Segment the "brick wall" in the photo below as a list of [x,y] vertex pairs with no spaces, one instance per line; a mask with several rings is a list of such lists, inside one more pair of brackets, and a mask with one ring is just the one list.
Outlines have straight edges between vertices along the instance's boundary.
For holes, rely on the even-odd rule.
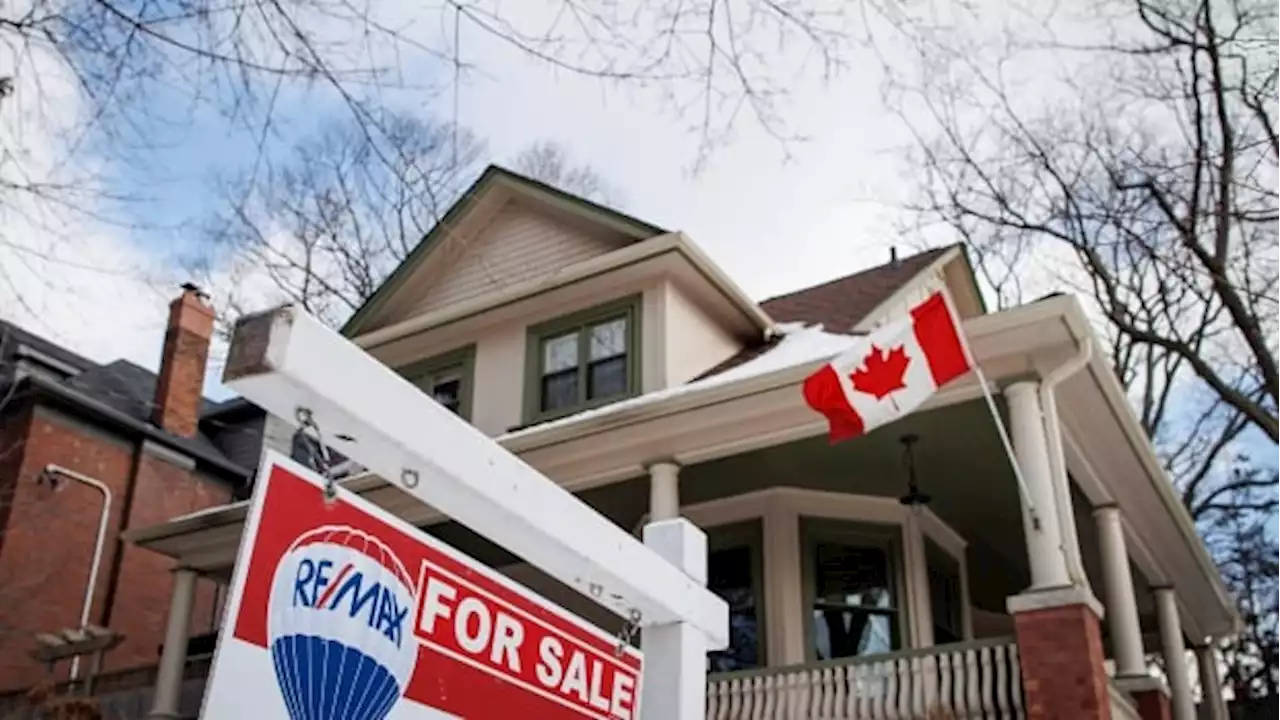
[[[112,570],[121,551],[119,531],[164,520],[174,515],[226,502],[231,497],[228,485],[192,479],[190,465],[172,461],[142,450],[137,441],[127,441],[63,413],[45,408],[34,408],[22,436],[21,458],[7,467],[0,461],[0,486],[12,489],[0,556],[0,691],[21,687],[48,678],[43,668],[28,657],[35,632],[78,626],[101,509],[102,495],[86,485],[64,480],[55,489],[37,482],[41,470],[50,462],[101,480],[112,489],[112,509],[89,622],[102,623]],[[155,662],[162,637],[170,590],[169,560],[129,547],[120,556],[120,572],[109,626],[126,634],[124,643],[107,655],[107,670]],[[212,583],[203,583],[192,626],[203,632],[213,617],[214,590]],[[136,454],[138,478],[129,517],[123,517]],[[10,416],[5,422],[11,435],[16,424]],[[65,679],[65,663],[57,677]]]

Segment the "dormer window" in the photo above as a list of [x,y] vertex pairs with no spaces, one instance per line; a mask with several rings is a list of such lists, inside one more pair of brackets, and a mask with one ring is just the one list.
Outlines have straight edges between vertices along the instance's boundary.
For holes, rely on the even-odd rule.
[[398,369],[400,374],[441,405],[463,418],[470,420],[471,391],[473,382],[474,346],[469,346]]
[[556,320],[530,329],[530,371],[527,386],[526,407],[530,422],[568,414],[633,395],[639,390],[638,320],[639,298],[637,297]]

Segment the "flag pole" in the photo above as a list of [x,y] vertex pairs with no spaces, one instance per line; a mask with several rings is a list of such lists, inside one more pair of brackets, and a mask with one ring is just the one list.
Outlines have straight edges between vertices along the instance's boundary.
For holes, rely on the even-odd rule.
[[1006,426],[994,400],[988,380],[970,349],[966,334],[961,324],[961,319],[954,306],[944,282],[940,290],[955,327],[966,360],[975,374],[990,413],[994,421],[999,436],[1014,473],[1020,496],[1027,509],[1031,519],[1033,528],[1037,530],[1041,530],[1041,521],[1032,500]]

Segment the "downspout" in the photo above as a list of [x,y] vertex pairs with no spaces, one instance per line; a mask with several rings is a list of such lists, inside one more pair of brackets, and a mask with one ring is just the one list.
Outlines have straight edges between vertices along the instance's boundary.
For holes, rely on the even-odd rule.
[[[99,491],[103,497],[102,506],[88,580],[86,584],[78,628],[82,629],[88,625],[106,536],[112,498],[111,490],[107,485],[99,480],[54,464],[47,464],[42,473],[52,476],[60,476],[82,483]],[[78,679],[80,662],[80,656],[76,655],[72,660],[69,679],[73,682]]]
[[1091,589],[1081,559],[1069,482],[1065,465],[1065,456],[1055,392],[1058,385],[1086,367],[1092,357],[1092,338],[1085,338],[1076,354],[1048,372],[1041,383],[1039,392],[1047,440],[1050,465],[1064,554],[1069,578],[1078,586]]

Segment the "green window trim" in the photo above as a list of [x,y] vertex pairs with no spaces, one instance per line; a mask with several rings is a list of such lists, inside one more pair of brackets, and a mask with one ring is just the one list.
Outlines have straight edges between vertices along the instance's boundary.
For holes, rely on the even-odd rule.
[[459,402],[459,416],[466,420],[471,420],[474,373],[475,345],[469,345],[398,368],[396,372],[430,396],[437,378],[449,371],[455,371],[460,375]]
[[[641,345],[641,295],[635,295],[532,326],[528,330],[525,369],[524,396],[524,421],[528,424],[555,419],[619,401],[639,394],[641,387],[642,350]],[[586,397],[588,364],[586,360],[589,344],[581,340],[591,326],[620,318],[627,319],[626,388],[622,393],[592,400]],[[578,354],[578,403],[551,411],[543,411],[541,406],[542,382],[544,366],[543,340],[575,331],[579,331]]]
[[816,573],[813,550],[819,542],[847,543],[852,546],[878,548],[885,552],[888,563],[888,571],[894,594],[893,609],[896,615],[900,650],[910,647],[909,605],[905,581],[902,530],[901,525],[823,518],[800,517],[800,546],[802,557],[802,581],[804,604],[805,653],[808,662],[816,662],[816,632],[812,611],[816,597]]

